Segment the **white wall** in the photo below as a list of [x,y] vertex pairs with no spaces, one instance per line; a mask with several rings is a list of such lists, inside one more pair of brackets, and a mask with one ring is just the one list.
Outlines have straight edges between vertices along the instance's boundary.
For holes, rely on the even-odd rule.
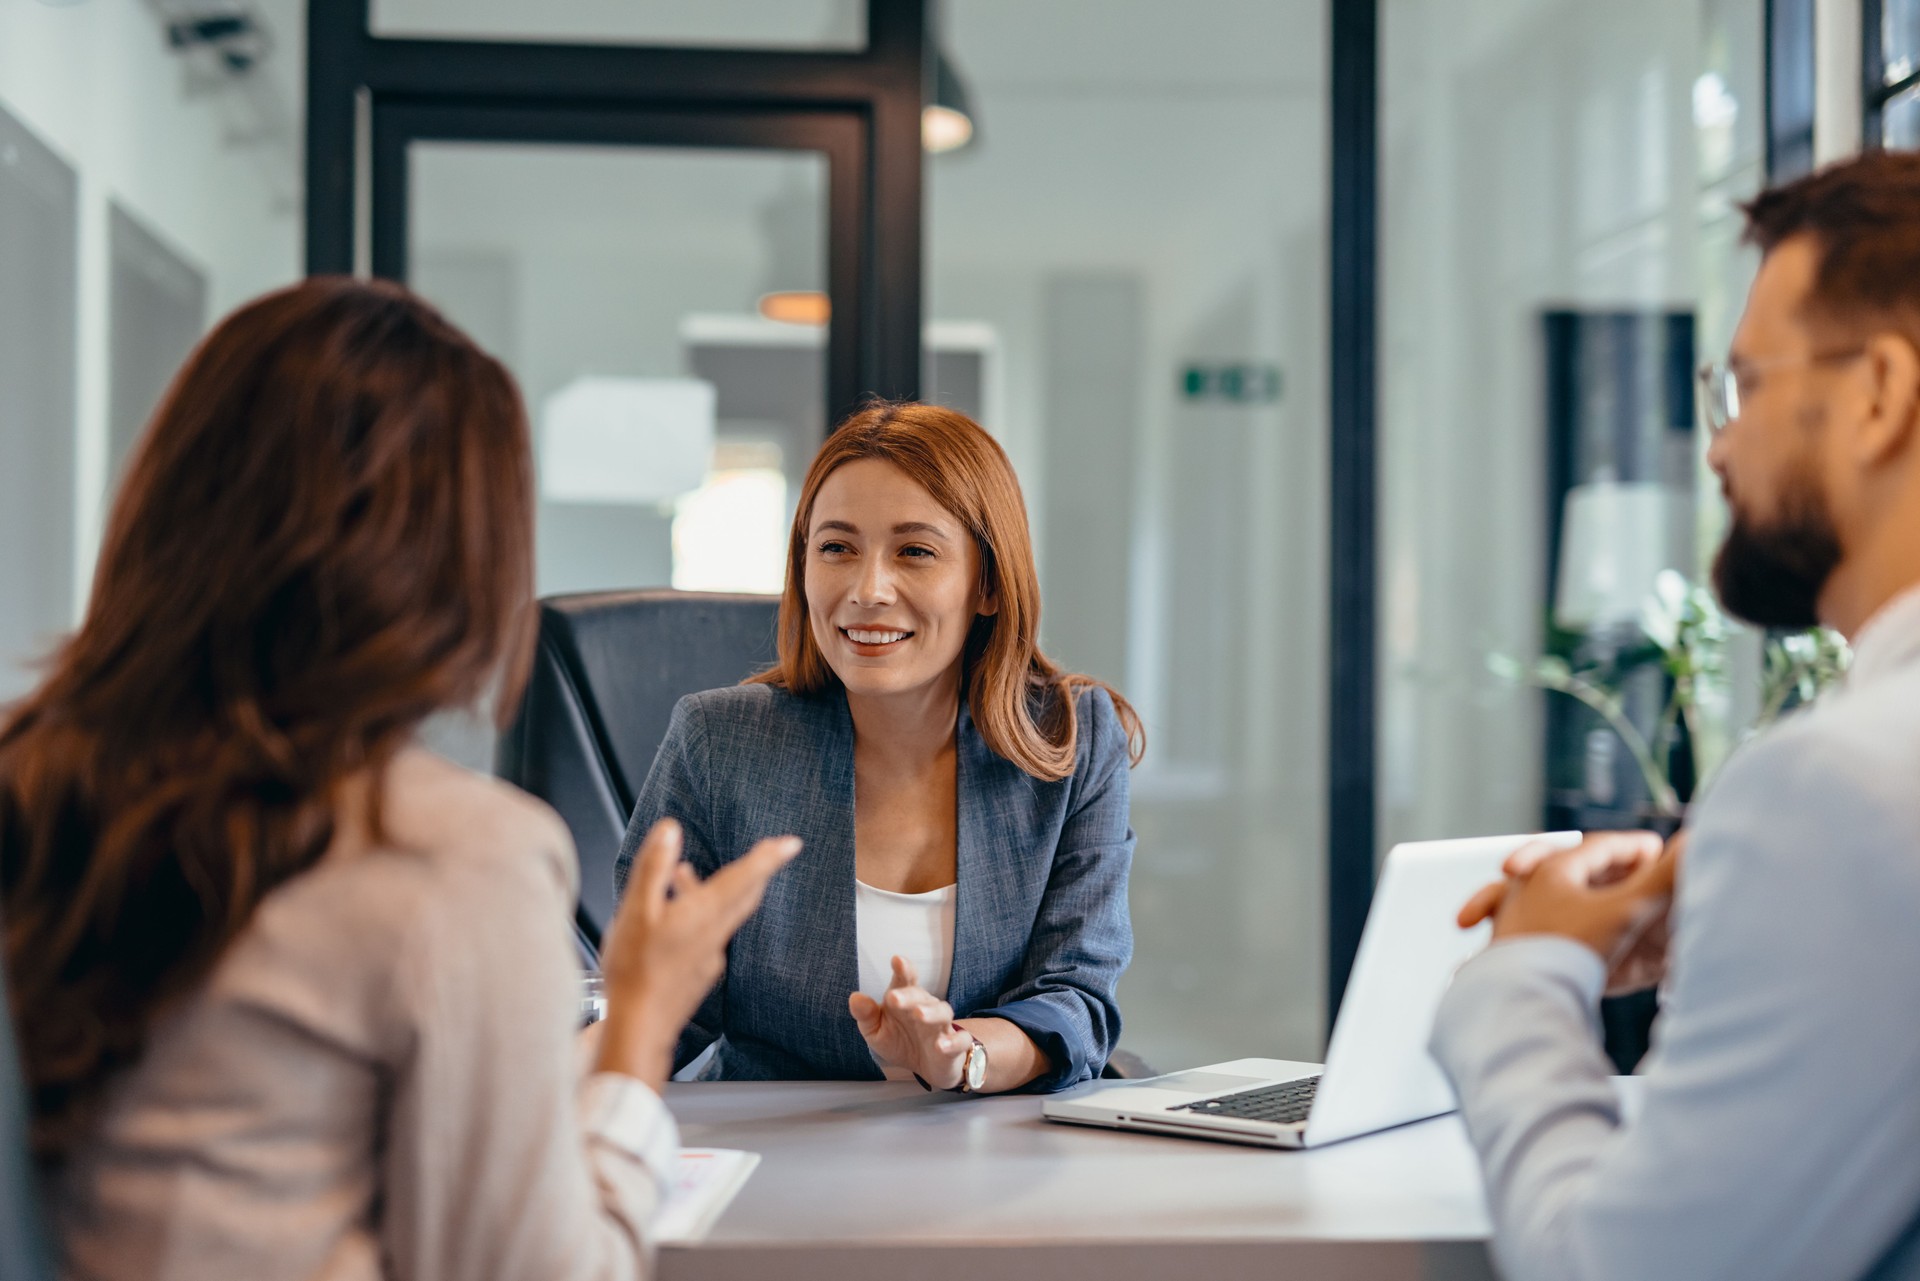
[[[108,446],[108,203],[117,201],[207,275],[214,315],[268,288],[295,280],[301,273],[297,173],[299,150],[290,107],[303,74],[303,12],[296,0],[276,0],[263,6],[277,45],[259,74],[265,111],[247,107],[231,90],[192,90],[180,59],[166,48],[159,16],[137,0],[87,0],[58,7],[36,0],[0,0],[0,106],[25,124],[80,175],[79,246],[77,464],[73,475],[45,479],[72,492],[75,598],[84,603],[106,502]],[[5,655],[0,662],[17,663],[22,655]]]

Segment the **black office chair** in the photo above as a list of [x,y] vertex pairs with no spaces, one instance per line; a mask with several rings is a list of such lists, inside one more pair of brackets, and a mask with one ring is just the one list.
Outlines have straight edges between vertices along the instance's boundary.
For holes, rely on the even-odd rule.
[[0,1276],[10,1281],[52,1281],[54,1275],[45,1225],[41,1215],[30,1154],[27,1097],[17,1056],[14,1032],[6,994],[4,974],[0,972]]
[[595,950],[614,910],[613,867],[637,797],[679,698],[689,693],[732,685],[774,663],[777,596],[693,593],[662,589],[555,596],[541,601],[538,646],[526,693],[514,724],[498,743],[497,774],[555,807],[570,829],[581,860],[581,889],[576,925],[585,952]]

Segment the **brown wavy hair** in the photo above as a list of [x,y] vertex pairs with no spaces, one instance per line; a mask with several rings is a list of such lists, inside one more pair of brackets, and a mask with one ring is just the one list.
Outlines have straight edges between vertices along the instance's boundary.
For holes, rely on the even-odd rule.
[[508,372],[428,306],[395,285],[319,277],[246,305],[209,334],[180,372],[143,437],[111,515],[83,625],[53,656],[44,680],[0,725],[0,896],[12,1006],[31,1094],[36,1154],[54,1161],[86,1131],[110,1076],[138,1059],[156,1019],[200,983],[267,894],[315,864],[330,845],[343,788],[370,777],[376,835],[382,770],[430,712],[475,703],[498,683],[503,708],[515,703],[531,644],[532,476],[525,411]]
[[1053,782],[1073,774],[1078,737],[1077,696],[1094,687],[1108,692],[1127,735],[1133,764],[1144,754],[1144,730],[1134,709],[1112,686],[1093,677],[1061,671],[1038,648],[1041,600],[1025,505],[1014,469],[996,440],[969,417],[946,407],[910,402],[874,402],[838,425],[816,456],[803,483],[790,540],[786,581],[779,612],[777,665],[751,679],[807,696],[840,683],[813,638],[805,592],[805,566],[813,511],[820,488],[834,471],[851,462],[875,458],[900,468],[970,531],[979,553],[983,588],[998,600],[997,612],[975,619],[963,651],[963,682],[971,715],[988,746],[1035,778]]

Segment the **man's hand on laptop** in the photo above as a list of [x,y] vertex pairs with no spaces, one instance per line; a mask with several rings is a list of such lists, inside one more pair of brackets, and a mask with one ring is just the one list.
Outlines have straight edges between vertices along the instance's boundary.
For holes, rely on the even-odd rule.
[[1504,867],[1508,879],[1482,887],[1461,910],[1458,923],[1466,929],[1492,917],[1496,940],[1530,934],[1558,934],[1586,945],[1609,962],[1607,993],[1616,995],[1656,985],[1665,974],[1669,908],[1676,870],[1684,849],[1684,832],[1665,845],[1651,831],[1591,834],[1575,849],[1558,851],[1544,841],[1526,844],[1509,857]]

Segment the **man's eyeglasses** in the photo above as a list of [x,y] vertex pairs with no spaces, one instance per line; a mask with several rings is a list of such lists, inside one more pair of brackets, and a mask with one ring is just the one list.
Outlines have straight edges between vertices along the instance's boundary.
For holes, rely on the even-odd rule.
[[1814,354],[1803,357],[1786,357],[1770,361],[1718,362],[1702,366],[1697,373],[1697,389],[1701,416],[1711,435],[1717,436],[1740,416],[1743,378],[1751,384],[1752,376],[1769,369],[1852,360],[1865,352],[1864,346],[1846,350]]

